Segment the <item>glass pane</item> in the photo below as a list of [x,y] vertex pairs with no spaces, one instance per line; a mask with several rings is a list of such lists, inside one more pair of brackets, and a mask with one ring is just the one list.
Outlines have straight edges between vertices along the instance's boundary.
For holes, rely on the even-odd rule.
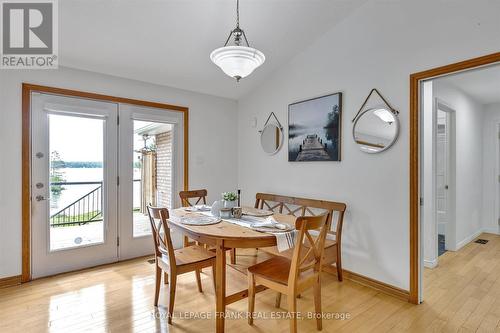
[[94,119],[73,116],[51,115],[49,117],[49,141],[50,163],[49,168],[50,190],[50,250],[58,250],[93,244],[103,243],[104,239],[103,188],[104,177],[103,166],[104,120]]
[[137,237],[151,234],[149,220],[147,214],[146,206],[150,204],[161,207],[172,208],[172,203],[171,199],[172,191],[172,142],[173,138],[172,125],[163,123],[142,121],[134,120],[133,156],[133,236]]

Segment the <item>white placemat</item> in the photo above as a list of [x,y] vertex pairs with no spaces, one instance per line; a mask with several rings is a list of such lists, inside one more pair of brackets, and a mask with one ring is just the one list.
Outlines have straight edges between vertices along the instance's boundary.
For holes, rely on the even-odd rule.
[[[239,219],[230,218],[230,219],[225,218],[224,221],[245,227],[254,230],[274,235],[277,241],[277,248],[280,253],[294,247],[297,233],[297,230],[294,229],[289,231],[281,231],[273,232],[272,230],[268,230],[264,231],[262,228],[252,228],[252,224],[259,223],[264,223],[269,218],[250,216],[246,215]],[[202,214],[212,216],[210,212],[202,212]]]
[[295,246],[296,239],[298,234],[298,232],[296,229],[286,232],[277,233],[273,233],[275,236],[277,240],[277,248],[279,252],[282,252],[292,248]]

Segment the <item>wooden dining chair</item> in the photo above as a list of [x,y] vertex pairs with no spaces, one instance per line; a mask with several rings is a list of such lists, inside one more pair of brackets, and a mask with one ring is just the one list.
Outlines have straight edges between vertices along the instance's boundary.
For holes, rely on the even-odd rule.
[[[314,296],[315,310],[318,330],[322,330],[321,289],[321,281],[320,277],[322,268],[324,245],[328,228],[328,215],[322,215],[320,216],[310,216],[298,217],[295,224],[295,228],[298,232],[293,251],[293,255],[291,259],[285,257],[277,256],[248,268],[248,313],[249,311],[248,324],[253,325],[253,316],[255,304],[255,297],[256,285],[261,285],[287,295],[287,301],[290,314],[290,332],[297,333],[297,315],[296,298],[304,291],[312,287],[314,290]],[[319,230],[319,234],[315,237],[311,236],[310,230]]]
[[[207,190],[205,189],[199,189],[201,190],[182,191],[178,192],[181,199],[181,203],[183,207],[189,207],[195,205],[201,204],[205,204],[207,203],[206,198],[208,194]],[[192,200],[192,201],[189,199],[195,199],[196,201]],[[194,201],[194,203],[191,202]]]
[[[147,208],[151,226],[154,243],[155,253],[155,257],[156,279],[154,305],[158,307],[158,302],[161,283],[162,271],[164,274],[165,284],[168,279],[169,289],[168,323],[171,324],[175,297],[177,276],[189,272],[195,272],[199,292],[202,292],[201,278],[200,273],[201,269],[212,266],[212,270],[215,289],[215,254],[199,245],[194,245],[175,250],[173,247],[169,228],[167,222],[169,215],[168,209],[155,207],[148,205]],[[163,236],[161,233],[163,227]]]
[[[182,207],[189,207],[200,204],[206,204],[207,202],[206,198],[208,194],[207,189],[198,189],[200,190],[180,191],[179,194],[181,201]],[[230,249],[230,259],[232,264],[236,263],[236,249]],[[188,246],[194,244],[194,242],[189,242],[189,238],[186,236],[184,236],[184,246]]]
[[[195,205],[202,204],[206,204],[207,203],[206,198],[208,194],[207,190],[205,189],[199,189],[201,190],[181,191],[179,192],[180,200],[181,198],[181,203],[183,207],[191,207]],[[194,242],[189,242],[189,238],[186,236],[184,236],[184,247],[194,244]],[[190,199],[194,199],[191,202]]]
[[[328,213],[328,218],[327,222],[329,226],[325,243],[325,247],[323,265],[323,271],[333,274],[336,274],[339,281],[343,281],[342,256],[342,233],[344,216],[347,207],[345,203],[322,200],[292,197],[288,196],[264,193],[256,193],[255,208],[269,210],[280,214],[284,214],[296,216],[311,216],[320,215]],[[276,246],[262,249],[265,252],[274,255],[283,256],[291,258],[292,251],[279,252]],[[277,301],[279,304],[279,297]]]

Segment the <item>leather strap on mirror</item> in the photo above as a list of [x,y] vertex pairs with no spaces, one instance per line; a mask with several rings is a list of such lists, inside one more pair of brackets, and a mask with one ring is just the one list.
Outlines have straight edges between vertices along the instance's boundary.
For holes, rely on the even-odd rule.
[[[275,112],[271,112],[271,113],[268,117],[263,127],[264,128],[265,128],[271,118],[271,116],[273,116],[277,123],[277,126],[278,124],[280,130],[283,130],[283,128],[277,117],[274,113]],[[263,130],[259,130],[259,133],[262,133]]]
[[369,99],[374,92],[379,96],[389,109],[394,115],[398,115],[399,113],[399,111],[395,110],[382,95],[376,88],[373,88],[368,95],[360,108],[356,115],[352,120],[353,124],[354,123],[366,105]]

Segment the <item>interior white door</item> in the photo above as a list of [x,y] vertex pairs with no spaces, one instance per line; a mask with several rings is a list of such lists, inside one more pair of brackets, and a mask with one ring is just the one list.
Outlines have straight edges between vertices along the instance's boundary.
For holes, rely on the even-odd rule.
[[117,244],[117,121],[118,104],[113,103],[38,93],[33,93],[31,101],[32,152],[31,197],[32,218],[31,235],[32,277],[36,278],[111,262],[118,261]]
[[[183,114],[178,112],[125,104],[120,104],[119,147],[120,164],[119,169],[119,222],[119,253],[120,259],[126,259],[146,255],[153,253],[153,242],[151,236],[150,222],[147,215],[146,206],[150,204],[171,209],[179,206],[178,192],[183,189],[184,169],[183,165],[184,157],[184,123]],[[173,231],[172,237],[176,246],[180,246],[182,242],[182,236]]]
[[450,162],[450,132],[449,128],[450,122],[450,113],[437,109],[437,124],[436,147],[436,199],[438,231],[438,234],[446,235],[447,225],[450,221],[449,212],[450,208],[449,206]]

